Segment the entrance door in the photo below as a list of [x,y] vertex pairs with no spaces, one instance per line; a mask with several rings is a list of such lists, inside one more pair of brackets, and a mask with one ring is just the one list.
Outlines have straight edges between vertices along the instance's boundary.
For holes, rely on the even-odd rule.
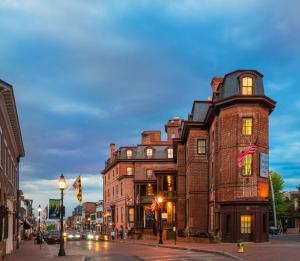
[[252,223],[253,221],[253,216],[251,215],[241,215],[240,218],[240,224],[241,239],[244,241],[252,241],[253,227]]

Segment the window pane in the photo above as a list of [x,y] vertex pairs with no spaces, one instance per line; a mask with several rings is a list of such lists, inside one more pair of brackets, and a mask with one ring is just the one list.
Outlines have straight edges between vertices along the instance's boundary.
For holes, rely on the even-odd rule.
[[244,160],[243,161],[242,171],[242,175],[247,176],[252,175],[252,166],[253,156],[252,154],[248,154]]
[[243,118],[242,121],[242,134],[245,135],[252,135],[252,131],[253,119],[251,118]]
[[173,158],[173,149],[169,148],[168,151],[168,158]]
[[242,80],[242,94],[245,95],[252,95],[253,91],[252,92],[253,88],[253,79],[250,77],[244,77]]
[[206,152],[206,140],[198,140],[197,143],[197,150],[198,154],[205,154]]

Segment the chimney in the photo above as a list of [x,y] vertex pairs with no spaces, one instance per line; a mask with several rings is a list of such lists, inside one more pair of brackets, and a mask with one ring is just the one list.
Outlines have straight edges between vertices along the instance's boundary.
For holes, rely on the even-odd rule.
[[214,93],[218,91],[219,84],[223,82],[223,77],[217,76],[213,77],[213,78],[211,82],[211,86],[213,94]]
[[116,144],[112,143],[110,145],[110,160],[112,161],[114,157],[115,149],[115,145]]

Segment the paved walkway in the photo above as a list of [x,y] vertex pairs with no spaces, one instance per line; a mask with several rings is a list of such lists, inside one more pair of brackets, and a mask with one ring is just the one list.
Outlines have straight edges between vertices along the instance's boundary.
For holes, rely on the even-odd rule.
[[59,261],[69,260],[76,261],[83,261],[85,257],[81,256],[75,256],[69,255],[65,257],[59,257],[52,254],[54,253],[50,253],[49,249],[47,244],[43,244],[41,247],[33,242],[33,240],[29,240],[31,241],[25,241],[20,244],[20,248],[15,251],[12,255],[9,256],[4,260],[11,261]]

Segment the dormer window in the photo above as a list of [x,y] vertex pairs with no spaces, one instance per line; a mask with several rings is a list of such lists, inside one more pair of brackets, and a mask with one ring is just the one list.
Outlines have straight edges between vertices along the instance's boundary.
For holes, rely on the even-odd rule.
[[253,79],[254,78],[246,76],[248,77],[243,77],[242,80],[242,95],[252,95],[253,93]]
[[132,150],[128,150],[127,149],[126,154],[127,159],[131,159],[132,157],[132,153],[133,155]]
[[153,154],[153,149],[151,148],[147,148],[146,150],[146,154],[147,158],[152,158]]
[[172,148],[168,148],[167,152],[169,160],[171,158],[173,158],[173,149]]

